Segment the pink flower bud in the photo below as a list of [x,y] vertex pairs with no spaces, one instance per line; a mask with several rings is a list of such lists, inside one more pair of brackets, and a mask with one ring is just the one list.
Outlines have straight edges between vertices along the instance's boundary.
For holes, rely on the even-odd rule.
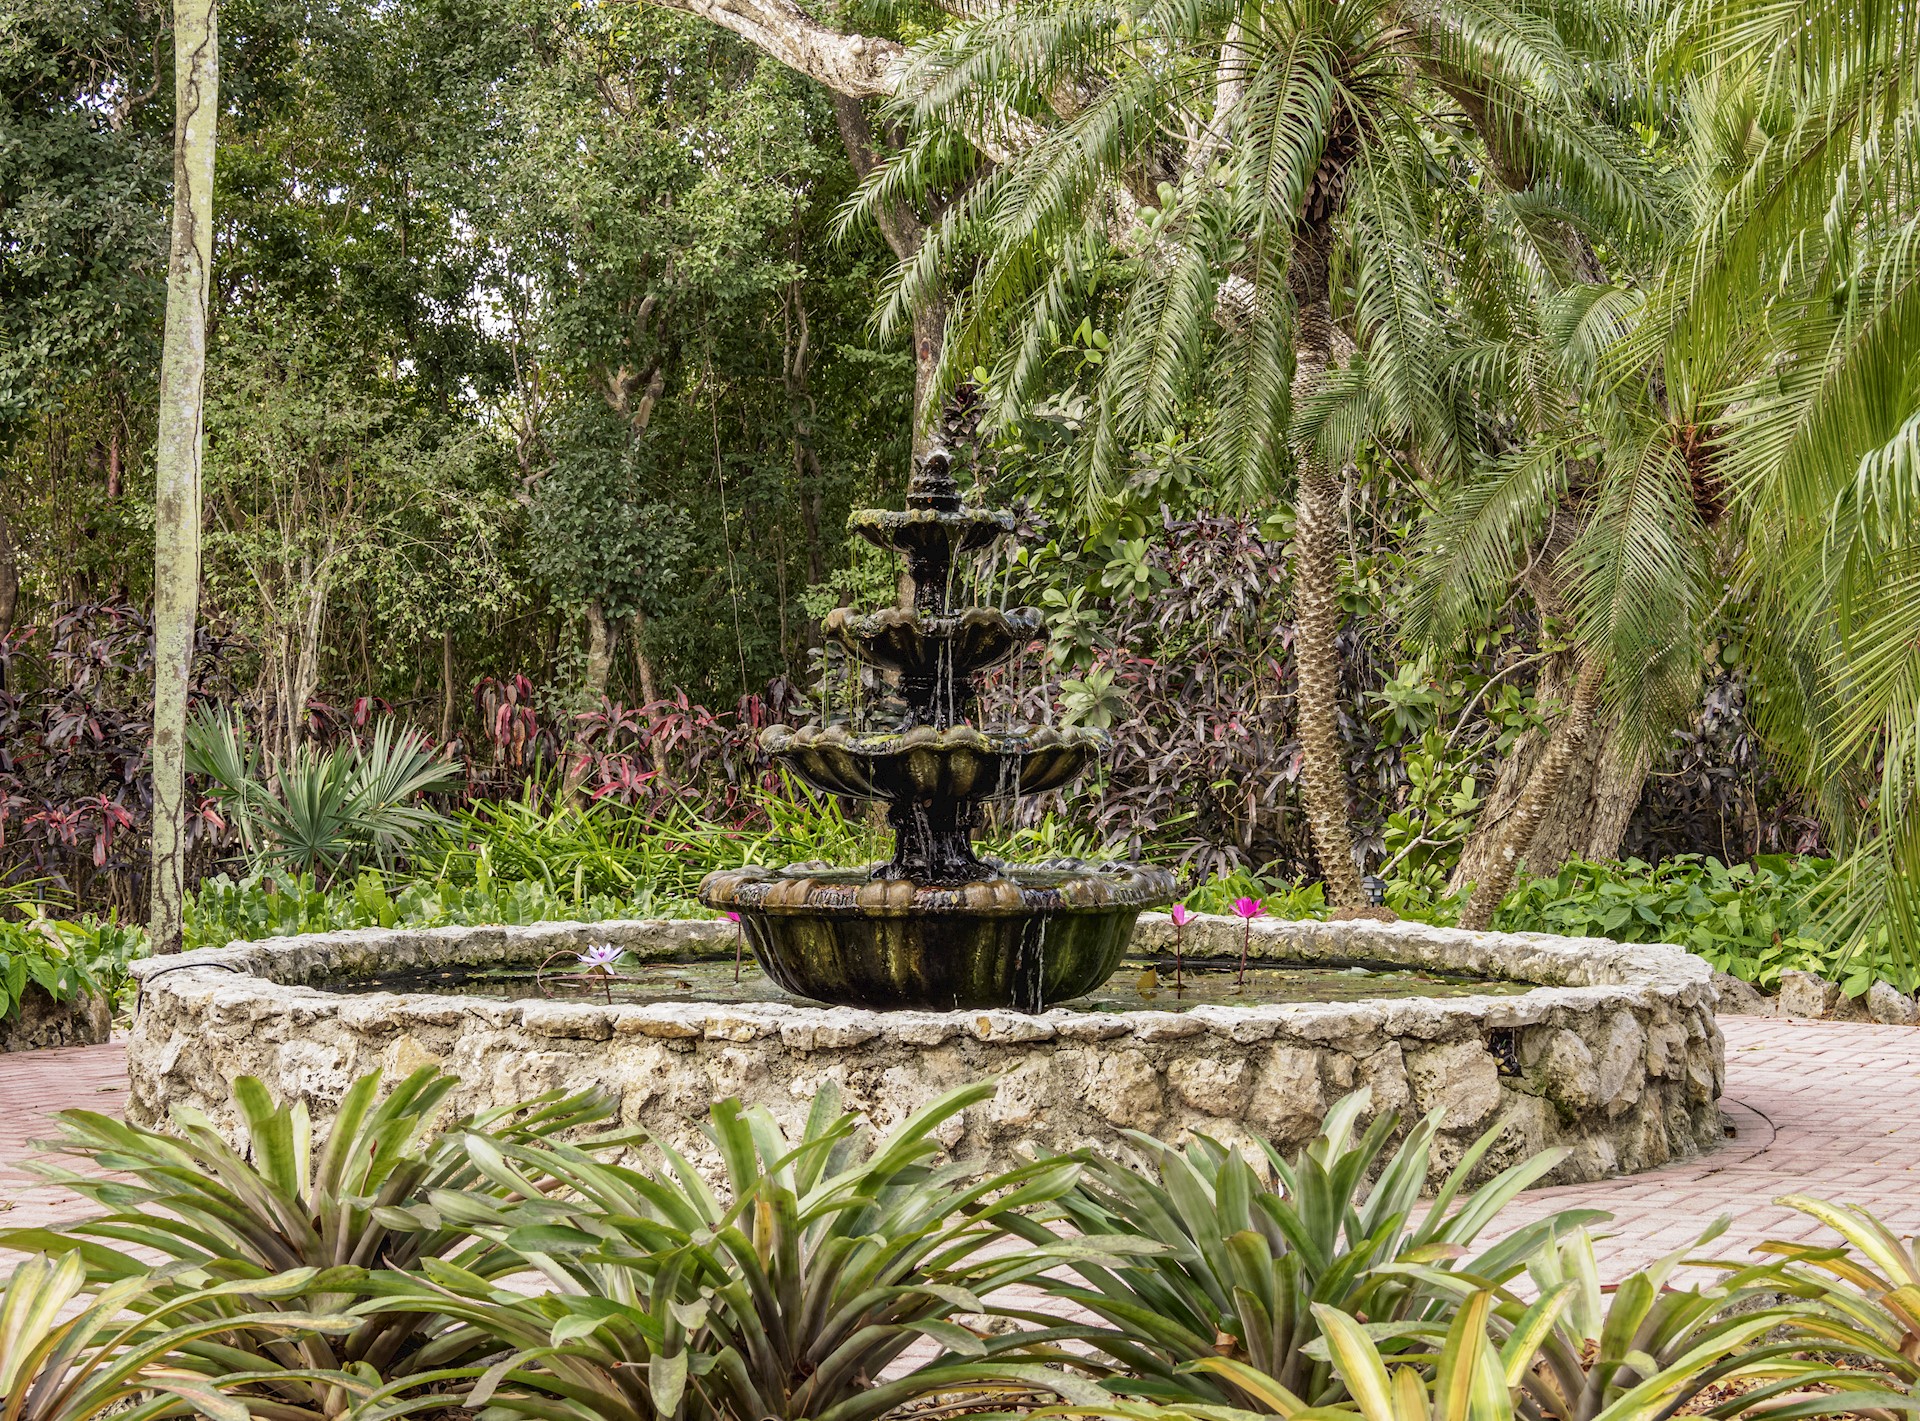
[[740,915],[737,911],[726,910],[723,915],[726,919],[738,925],[742,920]]
[[1184,903],[1172,905],[1169,913],[1175,926],[1183,926],[1192,916]]

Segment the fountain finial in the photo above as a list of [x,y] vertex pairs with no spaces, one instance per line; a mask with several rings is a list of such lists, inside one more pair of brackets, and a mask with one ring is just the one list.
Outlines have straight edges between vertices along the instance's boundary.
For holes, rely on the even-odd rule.
[[957,484],[952,475],[953,452],[946,446],[938,443],[915,460],[906,498],[908,508],[953,512],[960,510],[961,502]]

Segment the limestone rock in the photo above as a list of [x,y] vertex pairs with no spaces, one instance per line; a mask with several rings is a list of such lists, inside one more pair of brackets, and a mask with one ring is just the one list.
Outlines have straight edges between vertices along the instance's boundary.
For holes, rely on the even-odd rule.
[[1277,1141],[1294,1142],[1307,1140],[1315,1133],[1328,1105],[1322,1085],[1318,1052],[1302,1048],[1279,1046],[1271,1048],[1259,1070],[1247,1107],[1247,1120]]
[[1827,1016],[1838,993],[1838,987],[1815,974],[1796,970],[1782,972],[1777,1004],[1778,1013],[1785,1017],[1815,1019]]
[[112,1024],[111,1002],[103,995],[82,995],[66,1002],[57,1002],[36,983],[28,983],[12,1013],[0,1020],[0,1053],[59,1046],[105,1043],[110,1037]]
[[1164,1114],[1164,1096],[1158,1072],[1139,1050],[1117,1049],[1094,1060],[1083,1085],[1083,1094],[1088,1105],[1107,1122],[1122,1128],[1150,1129]]
[[1913,999],[1885,981],[1874,983],[1866,995],[1866,1006],[1868,1013],[1874,1021],[1886,1024],[1910,1026],[1920,1022],[1920,1008]]
[[1553,1031],[1542,1047],[1537,1061],[1529,1073],[1541,1094],[1571,1119],[1601,1104],[1599,1076],[1592,1053],[1578,1035],[1561,1027]]
[[1215,1117],[1238,1117],[1245,1109],[1253,1088],[1254,1073],[1245,1058],[1227,1060],[1205,1058],[1177,1061],[1168,1068],[1168,1078],[1180,1099],[1191,1108]]
[[1646,1033],[1631,1012],[1616,1011],[1606,1024],[1593,1052],[1597,1077],[1596,1097],[1610,1116],[1618,1115],[1639,1098],[1644,1084],[1644,1059],[1647,1047]]
[[1470,1129],[1481,1124],[1500,1103],[1502,1094],[1495,1060],[1476,1039],[1413,1050],[1406,1052],[1407,1071],[1416,1107],[1423,1113],[1438,1109],[1444,1110],[1443,1128],[1450,1130]]
[[1753,984],[1728,973],[1715,970],[1712,981],[1718,997],[1716,1011],[1723,1015],[1773,1015],[1774,1003]]

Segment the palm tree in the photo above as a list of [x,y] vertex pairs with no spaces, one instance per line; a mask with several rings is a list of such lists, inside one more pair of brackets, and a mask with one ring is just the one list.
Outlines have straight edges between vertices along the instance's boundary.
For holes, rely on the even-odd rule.
[[1833,924],[1858,939],[1885,930],[1911,987],[1920,970],[1920,441],[1920,15],[1895,0],[1777,6],[1757,0],[1698,0],[1674,62],[1698,69],[1693,176],[1703,217],[1689,266],[1676,275],[1661,325],[1667,365],[1700,371],[1714,455],[1745,526],[1744,569],[1759,605],[1762,728],[1814,800],[1849,860]]
[[[991,413],[1011,420],[1033,399],[1058,331],[1124,267],[1124,296],[1107,362],[1099,368],[1076,472],[1090,504],[1107,498],[1124,452],[1199,406],[1207,410],[1207,446],[1228,500],[1293,496],[1297,658],[1304,800],[1331,902],[1360,903],[1336,696],[1343,485],[1361,440],[1386,437],[1409,446],[1432,473],[1458,472],[1478,430],[1438,381],[1450,321],[1431,238],[1439,212],[1495,178],[1483,158],[1491,138],[1527,177],[1526,212],[1515,193],[1506,218],[1532,228],[1561,224],[1571,203],[1610,207],[1653,220],[1634,154],[1593,116],[1571,27],[1535,0],[1360,0],[1048,0],[1009,7],[948,29],[913,52],[894,107],[909,142],[864,191],[868,206],[937,188],[953,195],[944,223],[902,268],[885,318],[901,323],[942,277],[971,265],[973,277],[951,306],[938,390],[985,366]],[[978,160],[980,134],[1003,134],[1007,160],[990,169]]]

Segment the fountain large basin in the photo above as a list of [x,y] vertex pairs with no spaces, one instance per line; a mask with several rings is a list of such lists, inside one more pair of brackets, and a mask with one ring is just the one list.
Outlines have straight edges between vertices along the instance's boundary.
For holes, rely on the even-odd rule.
[[[1236,1004],[1215,999],[1185,1008],[1164,987],[1175,936],[1163,914],[1142,914],[1128,951],[1158,960],[1162,990],[1133,1009],[870,1011],[787,1000],[615,1003],[474,995],[461,974],[507,966],[525,972],[549,956],[612,941],[639,963],[703,957],[707,976],[729,974],[738,939],[731,923],[670,921],[338,932],[241,944],[135,964],[143,985],[128,1044],[129,1116],[149,1123],[187,1105],[234,1129],[230,1081],[247,1073],[326,1120],[349,1083],[367,1070],[445,1069],[461,1078],[449,1108],[474,1112],[552,1089],[606,1088],[618,1097],[621,1123],[650,1131],[707,1167],[720,1163],[699,1128],[713,1100],[736,1095],[798,1129],[815,1091],[828,1080],[884,1127],[963,1080],[995,1078],[995,1097],[947,1125],[940,1139],[952,1157],[1006,1167],[1038,1150],[1093,1149],[1128,1158],[1134,1129],[1168,1140],[1304,1142],[1333,1099],[1365,1087],[1374,1113],[1445,1111],[1439,1158],[1449,1166],[1482,1130],[1497,1131],[1488,1170],[1556,1144],[1570,1151],[1550,1180],[1594,1179],[1703,1152],[1721,1139],[1722,1050],[1708,964],[1678,948],[1523,934],[1479,934],[1407,924],[1194,920],[1179,939],[1186,958],[1235,963],[1244,939],[1255,968],[1395,966],[1488,981],[1480,994],[1456,984],[1444,995]],[[413,982],[451,971],[452,993],[413,990]],[[406,973],[407,990],[380,990],[373,980]]]

